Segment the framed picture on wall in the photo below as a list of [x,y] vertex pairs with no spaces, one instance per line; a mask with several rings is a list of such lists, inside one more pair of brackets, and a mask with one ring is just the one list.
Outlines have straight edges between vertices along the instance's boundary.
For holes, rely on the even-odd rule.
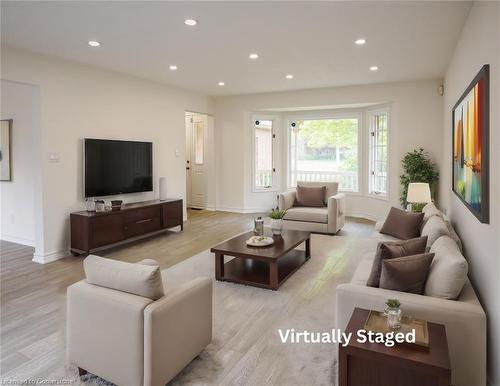
[[0,123],[0,181],[11,181],[12,178],[11,173],[11,165],[12,161],[11,152],[11,139],[12,125],[13,119],[7,120],[1,120]]
[[489,223],[489,65],[484,65],[457,102],[452,111],[452,136],[453,144],[452,165],[453,175],[452,188],[454,192],[468,209],[483,223]]

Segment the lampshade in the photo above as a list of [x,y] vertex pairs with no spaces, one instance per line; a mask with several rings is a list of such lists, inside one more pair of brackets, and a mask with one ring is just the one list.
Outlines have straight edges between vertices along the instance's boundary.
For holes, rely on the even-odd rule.
[[428,203],[432,202],[429,184],[427,183],[410,183],[408,187],[407,198],[408,203]]

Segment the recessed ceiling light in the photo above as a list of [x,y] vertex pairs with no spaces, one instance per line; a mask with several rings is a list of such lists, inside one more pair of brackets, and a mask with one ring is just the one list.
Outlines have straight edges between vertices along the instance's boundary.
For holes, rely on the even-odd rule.
[[379,69],[378,66],[372,66],[368,69],[370,69],[370,71],[377,71]]
[[197,21],[193,19],[185,19],[184,24],[185,22],[185,25],[189,26],[193,26],[197,25]]
[[170,64],[169,69],[174,71],[178,69],[179,68],[175,65],[171,65]]
[[100,45],[101,44],[97,41],[94,41],[92,40],[88,42],[88,45],[92,47],[99,47]]
[[249,56],[250,59],[254,60],[259,58],[259,55],[256,53],[251,53]]
[[221,82],[223,81],[217,83],[219,84],[217,85],[221,86],[225,86],[225,82]]
[[293,79],[293,75],[291,74],[287,74],[286,77],[286,79]]
[[364,39],[357,39],[355,42],[356,45],[364,45],[366,42],[366,40]]

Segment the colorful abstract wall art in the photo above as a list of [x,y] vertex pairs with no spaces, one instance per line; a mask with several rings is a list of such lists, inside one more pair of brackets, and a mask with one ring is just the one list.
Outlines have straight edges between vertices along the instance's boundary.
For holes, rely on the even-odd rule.
[[489,65],[485,65],[470,84],[452,110],[453,142],[453,191],[477,218],[483,223],[489,223],[489,86]]

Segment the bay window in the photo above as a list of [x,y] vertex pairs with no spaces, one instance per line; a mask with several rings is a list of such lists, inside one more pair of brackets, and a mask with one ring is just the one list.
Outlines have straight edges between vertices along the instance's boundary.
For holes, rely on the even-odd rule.
[[369,153],[369,194],[381,197],[387,197],[388,187],[388,115],[386,111],[382,111],[378,112],[370,112],[370,130]]
[[358,150],[360,123],[360,117],[356,114],[341,117],[310,119],[295,119],[289,121],[288,180],[288,187],[296,186],[297,181],[305,181],[324,182],[339,181],[339,191],[354,192],[359,192],[359,176],[360,164]]
[[253,152],[253,187],[255,191],[271,190],[276,184],[274,160],[275,140],[275,120],[273,119],[255,118],[253,128]]

